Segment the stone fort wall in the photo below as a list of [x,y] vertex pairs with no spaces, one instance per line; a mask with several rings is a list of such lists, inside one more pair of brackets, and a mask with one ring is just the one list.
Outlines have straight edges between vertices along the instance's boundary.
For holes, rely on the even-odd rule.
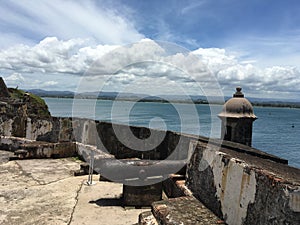
[[[140,127],[131,127],[86,119],[73,118],[62,118],[54,117],[48,120],[42,120],[26,118],[26,122],[21,124],[14,122],[25,116],[20,113],[20,115],[6,118],[2,117],[0,129],[1,138],[0,143],[1,147],[12,146],[11,150],[13,151],[19,148],[18,143],[36,140],[57,143],[64,143],[71,142],[95,146],[101,150],[105,150],[119,158],[170,159],[188,159],[186,174],[186,184],[193,194],[198,199],[217,215],[229,224],[300,224],[300,170],[286,165],[287,161],[252,148],[247,146],[231,142],[216,140],[210,140],[206,138],[176,133],[170,131],[166,132]],[[140,144],[148,145],[146,139],[151,135],[163,138],[159,145],[148,151],[136,151],[120,142],[113,129],[119,134],[126,136],[129,130],[140,140],[146,140]],[[19,138],[10,143],[8,136],[14,136],[19,128],[25,131],[18,134]]]

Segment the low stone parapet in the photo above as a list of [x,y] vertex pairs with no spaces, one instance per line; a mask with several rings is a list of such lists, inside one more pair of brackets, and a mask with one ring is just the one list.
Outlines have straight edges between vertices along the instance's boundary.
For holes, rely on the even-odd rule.
[[182,224],[186,225],[197,224],[205,225],[222,224],[226,224],[221,220],[205,206],[195,198],[191,196],[182,197],[165,200],[152,203],[152,212],[157,221],[162,225],[167,225]]
[[156,219],[151,211],[146,211],[142,213],[139,216],[139,223],[137,224],[142,225],[159,225],[158,221]]
[[171,174],[169,178],[163,181],[163,186],[164,192],[167,196],[169,198],[174,198],[186,196],[192,196],[192,192],[186,187],[185,182],[185,176],[176,174]]
[[31,143],[35,141],[34,140],[30,140],[25,138],[10,136],[0,136],[0,148],[3,150],[11,151],[13,152],[17,150],[18,149],[20,149],[20,145],[27,143]]
[[300,170],[281,163],[236,151],[223,145],[222,148],[199,142],[188,165],[186,182],[188,187],[198,199],[217,215],[225,220],[229,224],[255,224],[259,225],[274,224],[300,224]]
[[[21,154],[23,159],[24,158],[59,158],[72,157],[76,156],[76,144],[72,142],[52,143],[35,141],[35,142],[21,144],[20,147],[23,150]],[[17,155],[19,150],[14,153],[17,153]],[[26,150],[27,154],[24,154]]]

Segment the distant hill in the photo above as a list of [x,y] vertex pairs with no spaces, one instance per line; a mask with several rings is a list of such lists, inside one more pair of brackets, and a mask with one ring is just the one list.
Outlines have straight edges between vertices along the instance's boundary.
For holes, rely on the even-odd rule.
[[[185,96],[181,95],[169,95],[153,96],[142,94],[127,93],[111,92],[91,92],[77,93],[69,91],[48,91],[40,89],[25,90],[27,91],[41,97],[66,98],[73,98],[76,94],[76,98],[95,99],[114,100],[117,98],[118,100],[129,101],[154,102],[166,102],[189,103],[192,101],[197,104],[208,104],[208,98],[204,96],[198,95]],[[287,107],[300,108],[300,102],[297,102],[289,100],[272,99],[264,98],[255,98],[249,97],[247,98],[253,105],[258,106],[283,107]],[[216,97],[210,96],[209,98],[212,102],[210,103],[221,104]],[[225,102],[232,97],[224,96]]]
[[94,98],[100,99],[115,100],[116,98],[119,100],[135,101],[154,102],[169,102],[167,101],[176,102],[190,102],[191,100],[196,103],[207,103],[207,100],[205,96],[188,96],[190,97],[179,95],[171,95],[153,96],[142,94],[129,93],[109,92],[89,92],[77,93],[69,91],[48,91],[40,89],[32,89],[30,90],[25,90],[28,92],[32,93],[41,97],[45,97],[66,98],[72,98],[76,95],[76,98],[85,98],[96,99]]
[[25,91],[36,95],[42,97],[56,97],[73,98],[74,96],[74,92],[68,91],[48,91],[40,89],[32,89],[28,90],[25,90]]

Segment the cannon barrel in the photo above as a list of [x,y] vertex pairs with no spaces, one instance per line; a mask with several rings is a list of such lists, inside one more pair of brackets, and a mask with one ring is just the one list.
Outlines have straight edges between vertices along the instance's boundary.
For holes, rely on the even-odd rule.
[[164,176],[172,174],[177,172],[186,165],[186,160],[147,160],[125,159],[119,159],[121,160],[113,159],[98,159],[100,160],[95,160],[94,165],[94,169],[107,178],[113,180],[113,181],[137,178],[141,180],[145,180],[151,177]]

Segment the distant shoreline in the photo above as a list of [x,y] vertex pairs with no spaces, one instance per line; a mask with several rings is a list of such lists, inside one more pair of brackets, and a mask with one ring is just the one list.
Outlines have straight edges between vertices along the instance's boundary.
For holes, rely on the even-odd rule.
[[264,102],[260,103],[254,102],[254,103],[252,102],[250,103],[254,106],[265,107],[269,107],[286,108],[300,108],[300,103],[292,103],[294,102],[288,103],[283,103],[285,102],[280,103],[274,102],[275,103],[271,102]]
[[[102,92],[104,91],[96,92],[98,91],[77,93],[70,91],[50,91],[39,89],[33,89],[29,90],[23,90],[32,93],[40,97],[46,98],[68,98],[73,99],[76,95],[76,98],[89,99],[108,100],[115,101],[148,102],[167,103],[190,104],[211,104],[222,105],[225,103],[218,97],[214,96],[192,95],[188,95],[184,96],[180,95],[157,95],[159,96],[152,95],[124,92]],[[295,100],[274,99],[262,98],[254,98],[250,97],[246,98],[251,102],[253,106],[266,107],[294,108],[300,108],[300,101],[295,99]],[[231,96],[224,96],[224,99],[227,100],[231,98]],[[211,99],[209,103],[207,99]]]
[[[92,97],[84,97],[81,99],[92,99],[103,100],[118,101],[143,102],[147,102],[152,103],[150,102],[159,103],[168,103],[189,104],[209,104],[206,100],[187,101],[183,100],[171,100],[169,101],[161,99],[162,100],[152,99],[142,99],[118,98],[100,97],[96,98]],[[300,103],[296,102],[279,102],[275,101],[277,102],[252,102],[250,103],[254,106],[263,107],[268,107],[287,108],[300,108]],[[41,96],[40,97],[45,98],[49,98],[68,99],[74,99],[74,97],[68,96]],[[223,103],[219,102],[213,102],[209,103],[211,104],[218,105],[223,105]]]

